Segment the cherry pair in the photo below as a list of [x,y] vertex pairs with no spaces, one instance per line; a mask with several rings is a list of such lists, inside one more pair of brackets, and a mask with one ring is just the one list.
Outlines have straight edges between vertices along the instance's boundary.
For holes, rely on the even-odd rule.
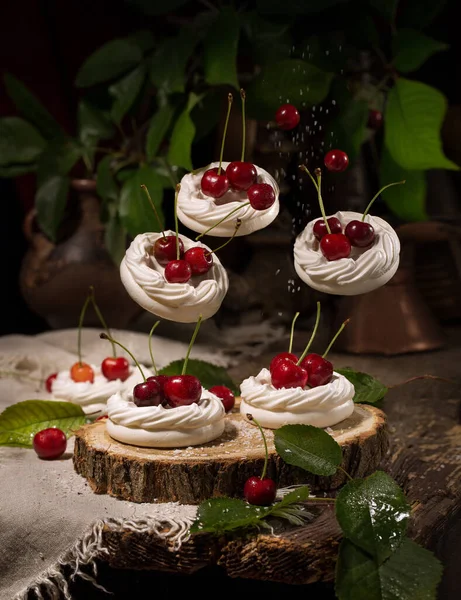
[[307,353],[313,342],[320,322],[320,302],[317,302],[317,310],[316,319],[313,331],[309,341],[305,349],[299,358],[291,352],[293,341],[295,323],[300,313],[296,313],[292,321],[289,350],[275,356],[270,363],[271,382],[276,389],[297,387],[304,388],[308,384],[311,388],[325,385],[331,381],[333,374],[333,364],[325,358],[336,340],[346,325],[348,321],[343,323],[333,338],[322,356],[314,353]]
[[224,171],[222,167],[223,154],[229,119],[233,98],[232,94],[228,94],[228,108],[221,147],[219,166],[205,171],[201,179],[201,191],[207,196],[217,199],[225,195],[229,189],[240,192],[246,191],[249,202],[255,210],[265,210],[271,207],[275,201],[275,192],[271,185],[257,182],[258,174],[255,166],[251,163],[245,161],[246,124],[245,113],[245,90],[240,90],[242,105],[242,144],[241,161],[232,161]]

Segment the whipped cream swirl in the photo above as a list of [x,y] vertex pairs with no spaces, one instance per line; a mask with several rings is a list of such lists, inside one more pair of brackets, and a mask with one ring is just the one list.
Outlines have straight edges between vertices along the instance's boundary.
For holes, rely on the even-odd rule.
[[277,389],[272,385],[270,371],[264,367],[257,376],[252,376],[244,380],[241,385],[241,396],[242,400],[240,410],[243,415],[250,413],[262,426],[274,429],[287,424],[308,424],[323,428],[331,426],[342,421],[350,416],[354,409],[353,399],[355,392],[354,386],[343,376],[334,371],[332,379],[328,384],[312,388],[285,388]]
[[[181,181],[181,187],[178,197],[178,218],[186,226],[196,232],[202,233],[219,221],[239,206],[249,202],[246,190],[241,192],[229,189],[223,197],[215,199],[202,193],[200,184],[203,175],[208,169],[219,167],[219,162],[213,162],[208,166],[185,175]],[[267,183],[273,187],[276,197],[274,204],[266,210],[255,210],[249,205],[234,213],[209,233],[210,236],[223,237],[229,237],[233,235],[237,218],[241,219],[242,223],[235,236],[241,236],[250,234],[269,225],[277,217],[280,208],[279,201],[279,187],[274,178],[266,171],[254,165],[258,174],[257,183]],[[222,167],[224,171],[230,163],[224,161]]]
[[[367,248],[359,248],[353,247],[349,257],[333,261],[328,261],[321,252],[318,241],[314,236],[313,227],[316,220],[310,222],[297,238],[294,247],[294,264],[299,277],[312,288],[325,293],[341,295],[354,295],[366,293],[378,288],[386,283],[394,276],[399,264],[400,244],[398,236],[392,227],[381,218],[367,215],[364,220],[373,226],[375,233],[375,238],[371,246]],[[343,228],[352,220],[362,220],[362,214],[344,210],[333,215],[339,219]]]
[[189,405],[172,408],[160,406],[139,407],[134,404],[133,400],[132,391],[114,394],[107,402],[107,412],[109,419],[106,424],[109,435],[123,442],[142,446],[163,447],[174,447],[200,444],[205,443],[220,436],[224,430],[224,422],[225,412],[222,401],[215,395],[203,388],[200,402]]
[[[138,369],[130,366],[130,375],[123,383],[120,379],[114,380],[109,380],[102,374],[99,366],[91,365],[94,372],[94,382],[76,382],[71,378],[69,370],[59,372],[56,379],[52,383],[51,393],[53,398],[63,400],[80,405],[87,415],[96,416],[105,413],[108,398],[117,392],[132,388],[143,380]],[[153,375],[146,367],[142,367],[146,377]]]
[[[164,277],[164,268],[155,258],[153,251],[153,246],[156,240],[162,237],[162,233],[145,233],[139,235],[134,239],[121,262],[120,269],[121,280],[131,297],[146,310],[163,318],[183,323],[196,322],[201,314],[203,319],[209,318],[217,312],[228,290],[228,276],[218,257],[213,253],[213,266],[206,274],[192,277],[187,283],[168,283]],[[184,236],[180,235],[186,251],[192,247],[199,246],[211,251],[207,246],[199,242],[195,242]],[[165,235],[176,235],[171,231],[166,231]]]

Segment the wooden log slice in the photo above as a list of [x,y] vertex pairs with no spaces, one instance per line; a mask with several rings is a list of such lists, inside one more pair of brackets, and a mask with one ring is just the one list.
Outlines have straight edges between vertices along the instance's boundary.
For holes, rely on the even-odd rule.
[[[177,501],[184,504],[197,504],[206,499],[219,496],[241,497],[246,478],[261,473],[264,461],[264,448],[259,429],[246,421],[235,408],[233,413],[227,416],[225,431],[221,437],[205,445],[178,449],[160,449],[136,447],[120,443],[109,436],[103,420],[84,426],[77,431],[73,459],[75,470],[88,480],[89,484],[95,493],[105,493],[132,502],[168,502]],[[362,477],[374,471],[382,460],[388,448],[388,440],[385,415],[381,410],[365,405],[356,405],[354,412],[348,419],[328,430],[343,448],[343,468],[353,476]],[[266,430],[269,453],[268,476],[274,479],[279,487],[303,483],[309,483],[314,491],[326,491],[335,489],[344,483],[345,474],[340,471],[333,477],[315,477],[298,468],[285,464],[276,452],[273,441],[273,431]]]

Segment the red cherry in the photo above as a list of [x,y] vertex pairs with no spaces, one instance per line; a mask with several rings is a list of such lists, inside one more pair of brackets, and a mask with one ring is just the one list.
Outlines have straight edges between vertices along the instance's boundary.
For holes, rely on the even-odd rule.
[[189,264],[191,271],[192,275],[201,275],[207,273],[213,265],[213,257],[212,253],[208,250],[201,247],[197,246],[191,248],[187,250],[184,256],[184,260]]
[[373,242],[375,238],[375,234],[373,226],[371,224],[358,220],[354,220],[349,222],[345,229],[345,234],[349,239],[352,245],[353,246],[363,248],[369,246]]
[[215,198],[220,198],[229,190],[229,181],[224,169],[221,170],[221,174],[218,174],[218,168],[213,168],[207,170],[202,177],[201,182],[201,190],[206,195]]
[[130,367],[129,363],[127,359],[123,357],[107,357],[102,361],[101,368],[102,374],[110,381],[119,379],[124,382],[129,376],[130,372]]
[[242,191],[246,190],[257,181],[257,172],[255,167],[252,163],[239,161],[234,161],[229,164],[226,170],[226,174],[229,181],[230,185],[234,190]]
[[250,203],[252,207],[256,210],[265,210],[271,207],[274,203],[276,198],[274,190],[271,185],[263,183],[258,183],[260,184],[255,184],[250,187],[247,192]]
[[91,366],[86,363],[82,362],[77,362],[71,367],[70,372],[71,379],[76,382],[87,382],[94,383],[94,372]]
[[276,389],[285,388],[292,388],[299,387],[304,388],[308,380],[308,375],[305,369],[295,363],[291,359],[287,358],[285,359],[280,359],[271,372],[271,378],[272,384]]
[[67,441],[66,436],[63,431],[57,428],[47,428],[35,434],[33,441],[33,447],[38,456],[43,459],[55,459],[60,457],[65,452],[67,445]]
[[334,234],[326,234],[320,241],[320,248],[324,256],[330,261],[336,260],[349,257],[351,250],[351,244],[348,237],[346,235],[339,233]]
[[341,172],[345,171],[348,166],[349,162],[348,155],[344,151],[335,149],[331,150],[325,155],[324,160],[325,167],[330,171],[337,172]]
[[[162,237],[156,240],[153,247],[153,252],[156,259],[161,265],[166,265],[170,260],[175,260],[177,255],[176,240],[176,235],[167,235],[169,236]],[[180,238],[179,240],[180,257],[182,260],[184,253],[184,245]]]
[[147,381],[156,381],[160,386],[162,393],[164,393],[164,387],[167,380],[168,382],[169,376],[165,375],[154,375],[156,376],[151,376],[147,378]]
[[318,354],[313,353],[307,355],[303,360],[301,364],[308,374],[308,382],[309,386],[314,387],[325,385],[331,381],[333,373],[333,364]]
[[290,104],[285,104],[280,106],[276,113],[275,117],[278,127],[284,130],[290,130],[294,128],[299,124],[300,120],[300,115],[298,111],[294,105]]
[[147,380],[134,386],[133,391],[133,401],[138,407],[157,406],[164,402],[164,395],[160,385],[157,381]]
[[183,259],[178,260],[173,260],[168,263],[165,268],[164,273],[165,279],[170,283],[185,283],[189,281],[192,275],[191,267],[187,261]]
[[282,352],[275,356],[271,361],[269,369],[271,372],[278,363],[286,359],[296,364],[298,361],[298,357],[291,353],[287,352]]
[[244,486],[244,497],[250,504],[260,506],[266,506],[270,505],[274,502],[276,495],[276,484],[272,479],[266,478],[262,479],[254,475],[247,480]]
[[221,399],[225,410],[227,412],[231,411],[234,406],[235,402],[235,397],[233,392],[228,387],[221,385],[217,385],[209,389],[210,392],[215,395]]
[[45,385],[47,392],[51,393],[52,391],[52,386],[53,382],[57,377],[57,373],[54,373],[49,376],[48,377],[45,382]]
[[370,110],[368,114],[368,120],[367,124],[368,128],[375,130],[377,130],[382,126],[383,120],[383,115],[380,111],[376,110]]
[[179,375],[175,376],[171,376],[165,384],[164,389],[166,397],[171,407],[176,407],[198,403],[202,394],[202,387],[198,378],[191,375]]
[[[326,227],[325,223],[323,219],[319,219],[314,223],[313,230],[314,236],[320,241],[324,236],[328,234],[328,231]],[[327,219],[332,235],[333,234],[342,233],[342,227],[340,221],[335,217],[331,217]]]
[[100,421],[101,420],[108,419],[108,415],[107,414],[105,415],[101,415],[100,417],[96,418],[95,422],[96,421]]

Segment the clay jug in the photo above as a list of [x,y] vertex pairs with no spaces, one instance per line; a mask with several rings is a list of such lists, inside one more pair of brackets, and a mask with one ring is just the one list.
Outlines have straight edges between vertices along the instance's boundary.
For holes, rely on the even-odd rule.
[[[71,183],[72,192],[76,197],[77,213],[63,225],[69,227],[72,232],[56,243],[49,240],[36,226],[36,213],[34,208],[26,216],[24,222],[24,231],[29,247],[23,260],[19,276],[21,293],[30,309],[45,319],[52,329],[72,328],[77,326],[81,309],[89,290],[89,286],[94,286],[98,304],[109,326],[115,328],[125,328],[143,311],[129,296],[121,282],[118,267],[114,264],[104,246],[104,227],[100,219],[100,206],[96,191],[96,181],[88,179],[74,179]],[[99,327],[100,324],[93,310],[89,308],[84,325]]]

